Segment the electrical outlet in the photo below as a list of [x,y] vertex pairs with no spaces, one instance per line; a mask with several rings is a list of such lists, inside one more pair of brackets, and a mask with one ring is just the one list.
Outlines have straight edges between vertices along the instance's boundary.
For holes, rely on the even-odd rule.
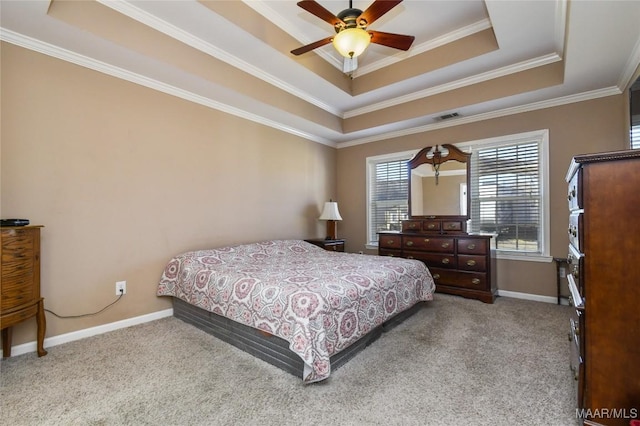
[[565,278],[566,276],[566,271],[564,267],[561,267],[559,270],[560,274],[560,278]]
[[115,285],[115,291],[116,295],[122,295],[126,294],[126,281],[117,281]]

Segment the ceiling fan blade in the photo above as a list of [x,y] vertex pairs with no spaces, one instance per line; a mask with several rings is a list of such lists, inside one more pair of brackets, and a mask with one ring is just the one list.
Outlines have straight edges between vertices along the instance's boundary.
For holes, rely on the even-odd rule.
[[356,22],[360,25],[361,20],[365,19],[366,23],[364,26],[370,25],[375,21],[397,5],[403,1],[401,0],[376,0],[357,18]]
[[315,1],[311,0],[304,0],[297,3],[298,6],[314,15],[319,18],[327,22],[333,26],[339,25],[343,26],[346,25],[343,21],[325,8]]
[[334,37],[332,36],[331,36],[326,38],[307,45],[298,48],[291,51],[292,54],[297,56],[310,51],[317,48],[325,45],[331,43]]
[[371,42],[374,43],[405,51],[410,48],[415,38],[414,36],[403,35],[383,32],[375,31],[368,31],[368,33],[372,35]]

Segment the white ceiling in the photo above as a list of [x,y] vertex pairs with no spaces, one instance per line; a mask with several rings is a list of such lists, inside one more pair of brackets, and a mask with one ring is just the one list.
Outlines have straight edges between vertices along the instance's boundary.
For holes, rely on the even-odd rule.
[[[48,14],[49,0],[16,1],[0,0],[1,39],[249,119],[328,145],[345,146],[508,114],[620,93],[628,86],[640,62],[640,1],[526,1],[447,0],[443,1],[406,0],[371,25],[369,29],[416,36],[410,51],[404,52],[373,44],[359,59],[359,67],[353,77],[357,79],[488,28],[493,28],[499,49],[387,85],[354,97],[318,75],[288,52],[292,49],[329,36],[334,32],[329,24],[298,7],[295,1],[247,1],[243,2],[300,43],[289,46],[279,46],[255,36],[196,0],[128,1],[97,0],[103,5],[206,53],[342,119],[347,119],[515,73],[564,60],[564,82],[548,87],[455,108],[460,118],[441,122],[435,117],[454,111],[448,110],[371,126],[347,133],[269,104],[225,85],[223,77],[211,82],[185,68],[177,67],[100,36],[90,30],[61,21]],[[318,55],[338,70],[343,62],[330,44],[303,55]],[[335,14],[349,6],[348,0],[318,0],[321,5]],[[353,6],[364,11],[373,0],[354,0]]]

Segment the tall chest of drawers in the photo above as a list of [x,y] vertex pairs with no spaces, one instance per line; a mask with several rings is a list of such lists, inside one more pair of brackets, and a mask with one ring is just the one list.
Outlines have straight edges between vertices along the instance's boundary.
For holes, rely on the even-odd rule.
[[0,313],[0,328],[2,332],[2,339],[3,357],[9,357],[11,353],[11,332],[14,325],[35,316],[37,325],[37,351],[39,357],[48,354],[43,346],[46,326],[43,301],[40,293],[40,226],[27,226],[23,227],[1,227],[1,254]]
[[[438,292],[453,294],[480,300],[486,303],[491,303],[495,300],[497,288],[495,277],[495,258],[491,249],[491,237],[484,235],[473,235],[464,233],[440,234],[413,232],[379,233],[379,255],[386,256],[394,256],[420,260],[426,264],[432,275]],[[427,229],[430,222],[425,221],[425,225],[419,224],[419,228]],[[411,220],[410,225],[421,221]]]
[[640,215],[640,151],[618,151],[605,153],[583,155],[574,157],[567,173],[569,211],[569,260],[571,267],[568,279],[573,308],[570,323],[571,367],[575,381],[577,402],[577,415],[584,424],[629,425],[629,419],[640,417]]

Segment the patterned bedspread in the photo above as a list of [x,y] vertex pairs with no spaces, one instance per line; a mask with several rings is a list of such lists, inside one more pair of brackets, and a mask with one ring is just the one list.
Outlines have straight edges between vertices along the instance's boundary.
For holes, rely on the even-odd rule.
[[326,379],[330,373],[330,357],[348,346],[391,317],[411,307],[418,302],[432,300],[435,287],[431,274],[421,261],[357,254],[330,252],[300,240],[276,240],[251,244],[185,253],[175,257],[167,264],[158,286],[157,295],[162,296],[174,296],[198,307],[283,338],[290,343],[289,348],[304,360],[303,380],[308,383]]

